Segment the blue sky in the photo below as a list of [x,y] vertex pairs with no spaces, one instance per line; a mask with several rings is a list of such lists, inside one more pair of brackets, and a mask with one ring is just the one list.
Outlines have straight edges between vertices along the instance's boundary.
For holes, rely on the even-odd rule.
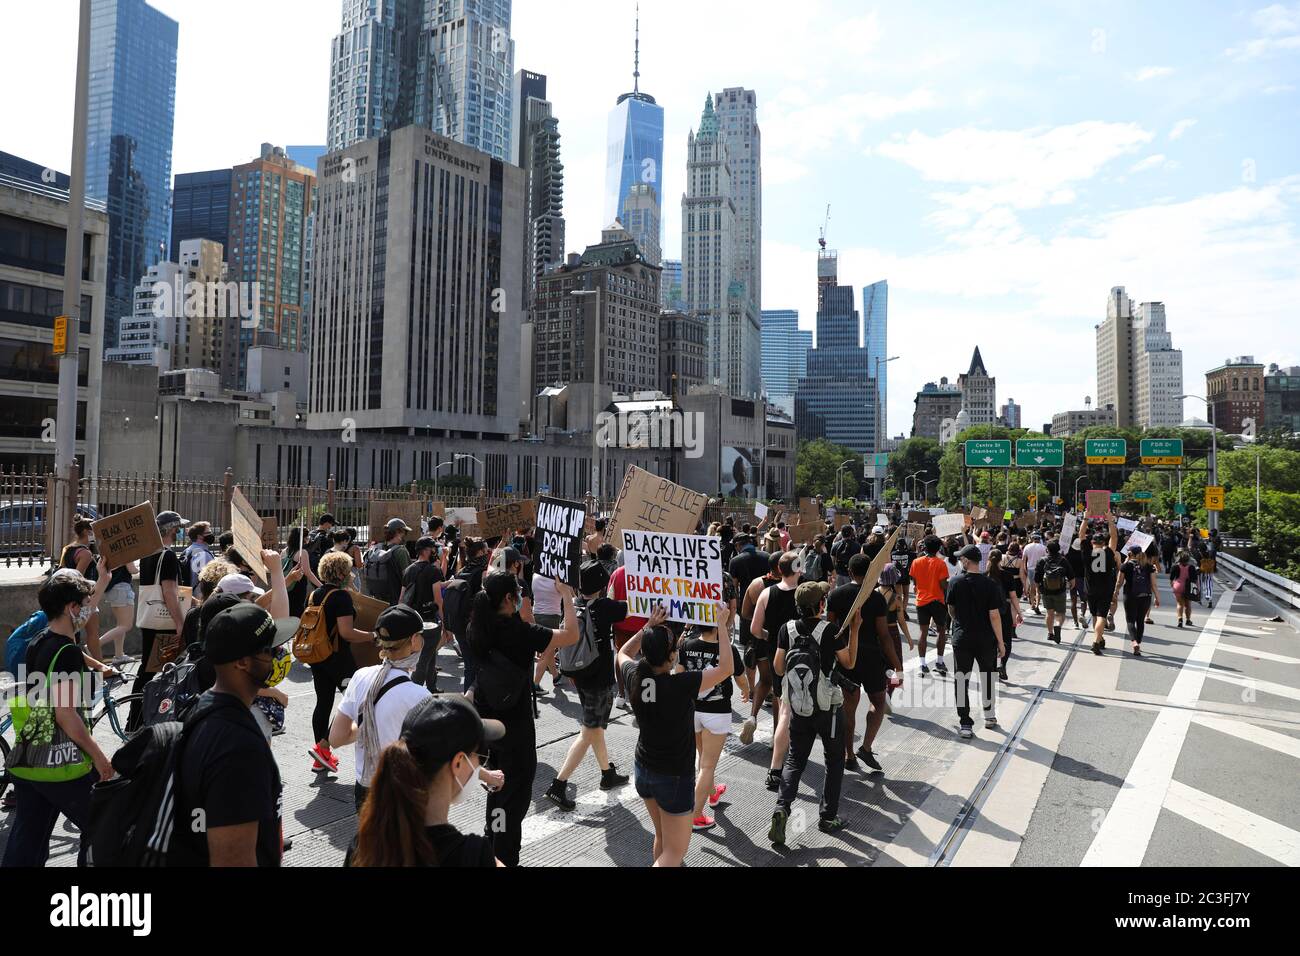
[[[926,381],[964,371],[976,343],[998,382],[999,402],[1014,396],[1032,427],[1095,393],[1094,331],[1111,285],[1124,285],[1137,301],[1163,301],[1184,362],[1186,391],[1204,393],[1204,371],[1230,355],[1253,354],[1262,362],[1300,363],[1300,2],[1087,2],[882,4],[643,0],[641,84],[666,107],[664,250],[678,252],[687,136],[709,91],[740,85],[757,90],[764,151],[764,308],[799,308],[804,326],[814,325],[816,237],[829,202],[831,246],[840,250],[841,281],[860,286],[884,277],[891,285],[891,433],[909,430],[913,393]],[[321,142],[324,135],[330,38],[339,30],[338,0],[155,0],[181,24],[174,171],[205,170],[248,160],[264,140],[281,144]],[[569,244],[575,251],[599,238],[606,115],[618,94],[630,88],[632,0],[593,3],[515,0],[516,66],[546,73],[561,128]],[[5,10],[6,33],[23,41],[0,62],[4,88],[33,90],[29,77],[40,76],[39,95],[6,96],[0,114],[0,148],[67,169],[76,11],[74,0],[47,0]]]

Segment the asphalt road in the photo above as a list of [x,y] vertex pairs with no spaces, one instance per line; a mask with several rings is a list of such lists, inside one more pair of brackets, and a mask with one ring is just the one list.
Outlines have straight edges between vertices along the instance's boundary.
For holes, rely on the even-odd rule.
[[[1221,572],[1215,610],[1198,608],[1195,628],[1177,629],[1167,581],[1139,660],[1127,654],[1122,609],[1105,656],[1098,658],[1086,647],[1090,638],[1067,623],[1061,646],[1047,642],[1042,617],[1027,613],[1013,649],[1010,684],[999,690],[997,730],[978,729],[973,742],[958,739],[951,681],[918,677],[916,654],[906,651],[907,679],[875,744],[884,774],[846,773],[840,811],[849,827],[830,837],[815,827],[823,773],[819,744],[804,777],[785,848],[773,848],[766,836],[775,797],[761,783],[770,758],[771,718],[766,711],[753,745],[742,747],[733,735],[720,762],[717,780],[728,785],[713,830],[693,835],[688,866],[930,865],[1055,866],[1104,865],[1238,866],[1300,864],[1300,809],[1293,799],[1300,773],[1300,633],[1256,592],[1227,590],[1236,580]],[[607,794],[597,789],[598,771],[590,756],[575,775],[578,810],[564,814],[541,798],[578,730],[575,692],[542,698],[533,807],[525,823],[522,863],[531,866],[645,866],[651,861],[652,828],[631,785]],[[287,733],[272,741],[285,783],[286,866],[339,865],[355,828],[352,754],[345,750],[337,776],[310,772],[312,685],[306,668],[296,664],[284,688],[291,696]],[[612,761],[629,773],[637,735],[629,715],[618,713],[607,735]],[[51,865],[72,865],[76,837],[61,820],[55,834]],[[485,809],[477,793],[452,815],[462,829],[480,829]],[[458,688],[459,661],[451,650],[442,651],[443,690]],[[8,836],[8,821],[0,816],[0,847]]]

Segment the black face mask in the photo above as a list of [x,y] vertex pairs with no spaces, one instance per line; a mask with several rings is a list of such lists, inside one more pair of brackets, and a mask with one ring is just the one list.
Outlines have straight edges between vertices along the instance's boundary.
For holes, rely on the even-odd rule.
[[203,537],[204,543],[210,546],[215,543],[216,539],[215,535],[210,534]]

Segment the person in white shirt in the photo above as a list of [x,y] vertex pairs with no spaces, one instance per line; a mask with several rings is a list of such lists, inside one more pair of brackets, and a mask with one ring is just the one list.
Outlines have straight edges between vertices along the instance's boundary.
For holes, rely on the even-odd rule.
[[1038,564],[1047,554],[1047,547],[1042,541],[1042,535],[1036,531],[1031,537],[1031,543],[1024,548],[1023,555],[1023,564],[1027,594],[1032,610],[1035,614],[1040,613],[1038,587],[1034,579],[1036,569]]
[[[562,603],[554,580],[534,574],[531,585],[532,593],[532,609],[535,624],[553,629],[562,628]],[[558,684],[560,676],[556,659],[557,653],[555,649],[550,648],[538,656],[533,679],[533,692],[539,695],[543,693],[540,683],[543,674],[549,672],[554,683]]]

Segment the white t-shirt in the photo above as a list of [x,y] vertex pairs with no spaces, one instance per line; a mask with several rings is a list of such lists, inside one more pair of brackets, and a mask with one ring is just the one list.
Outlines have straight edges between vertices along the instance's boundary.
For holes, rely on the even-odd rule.
[[1047,549],[1045,545],[1037,542],[1033,542],[1026,546],[1023,552],[1025,569],[1031,580],[1038,564],[1047,555]]
[[533,611],[534,615],[538,614],[558,616],[562,614],[562,603],[554,580],[534,574],[532,581]]
[[980,568],[980,572],[983,573],[987,571],[988,561],[988,556],[993,548],[993,544],[986,542],[981,542],[978,546],[981,553]]
[[[388,691],[379,702],[375,710],[379,740],[383,746],[393,743],[399,738],[403,721],[407,713],[422,700],[432,695],[426,688],[413,682],[405,682]],[[359,669],[353,675],[345,691],[339,711],[355,721],[360,708],[383,665],[379,664]],[[355,755],[356,781],[364,786],[368,786],[370,781],[361,778],[365,762],[364,750],[358,738]],[[386,679],[388,683],[399,679],[401,671],[393,670]]]

